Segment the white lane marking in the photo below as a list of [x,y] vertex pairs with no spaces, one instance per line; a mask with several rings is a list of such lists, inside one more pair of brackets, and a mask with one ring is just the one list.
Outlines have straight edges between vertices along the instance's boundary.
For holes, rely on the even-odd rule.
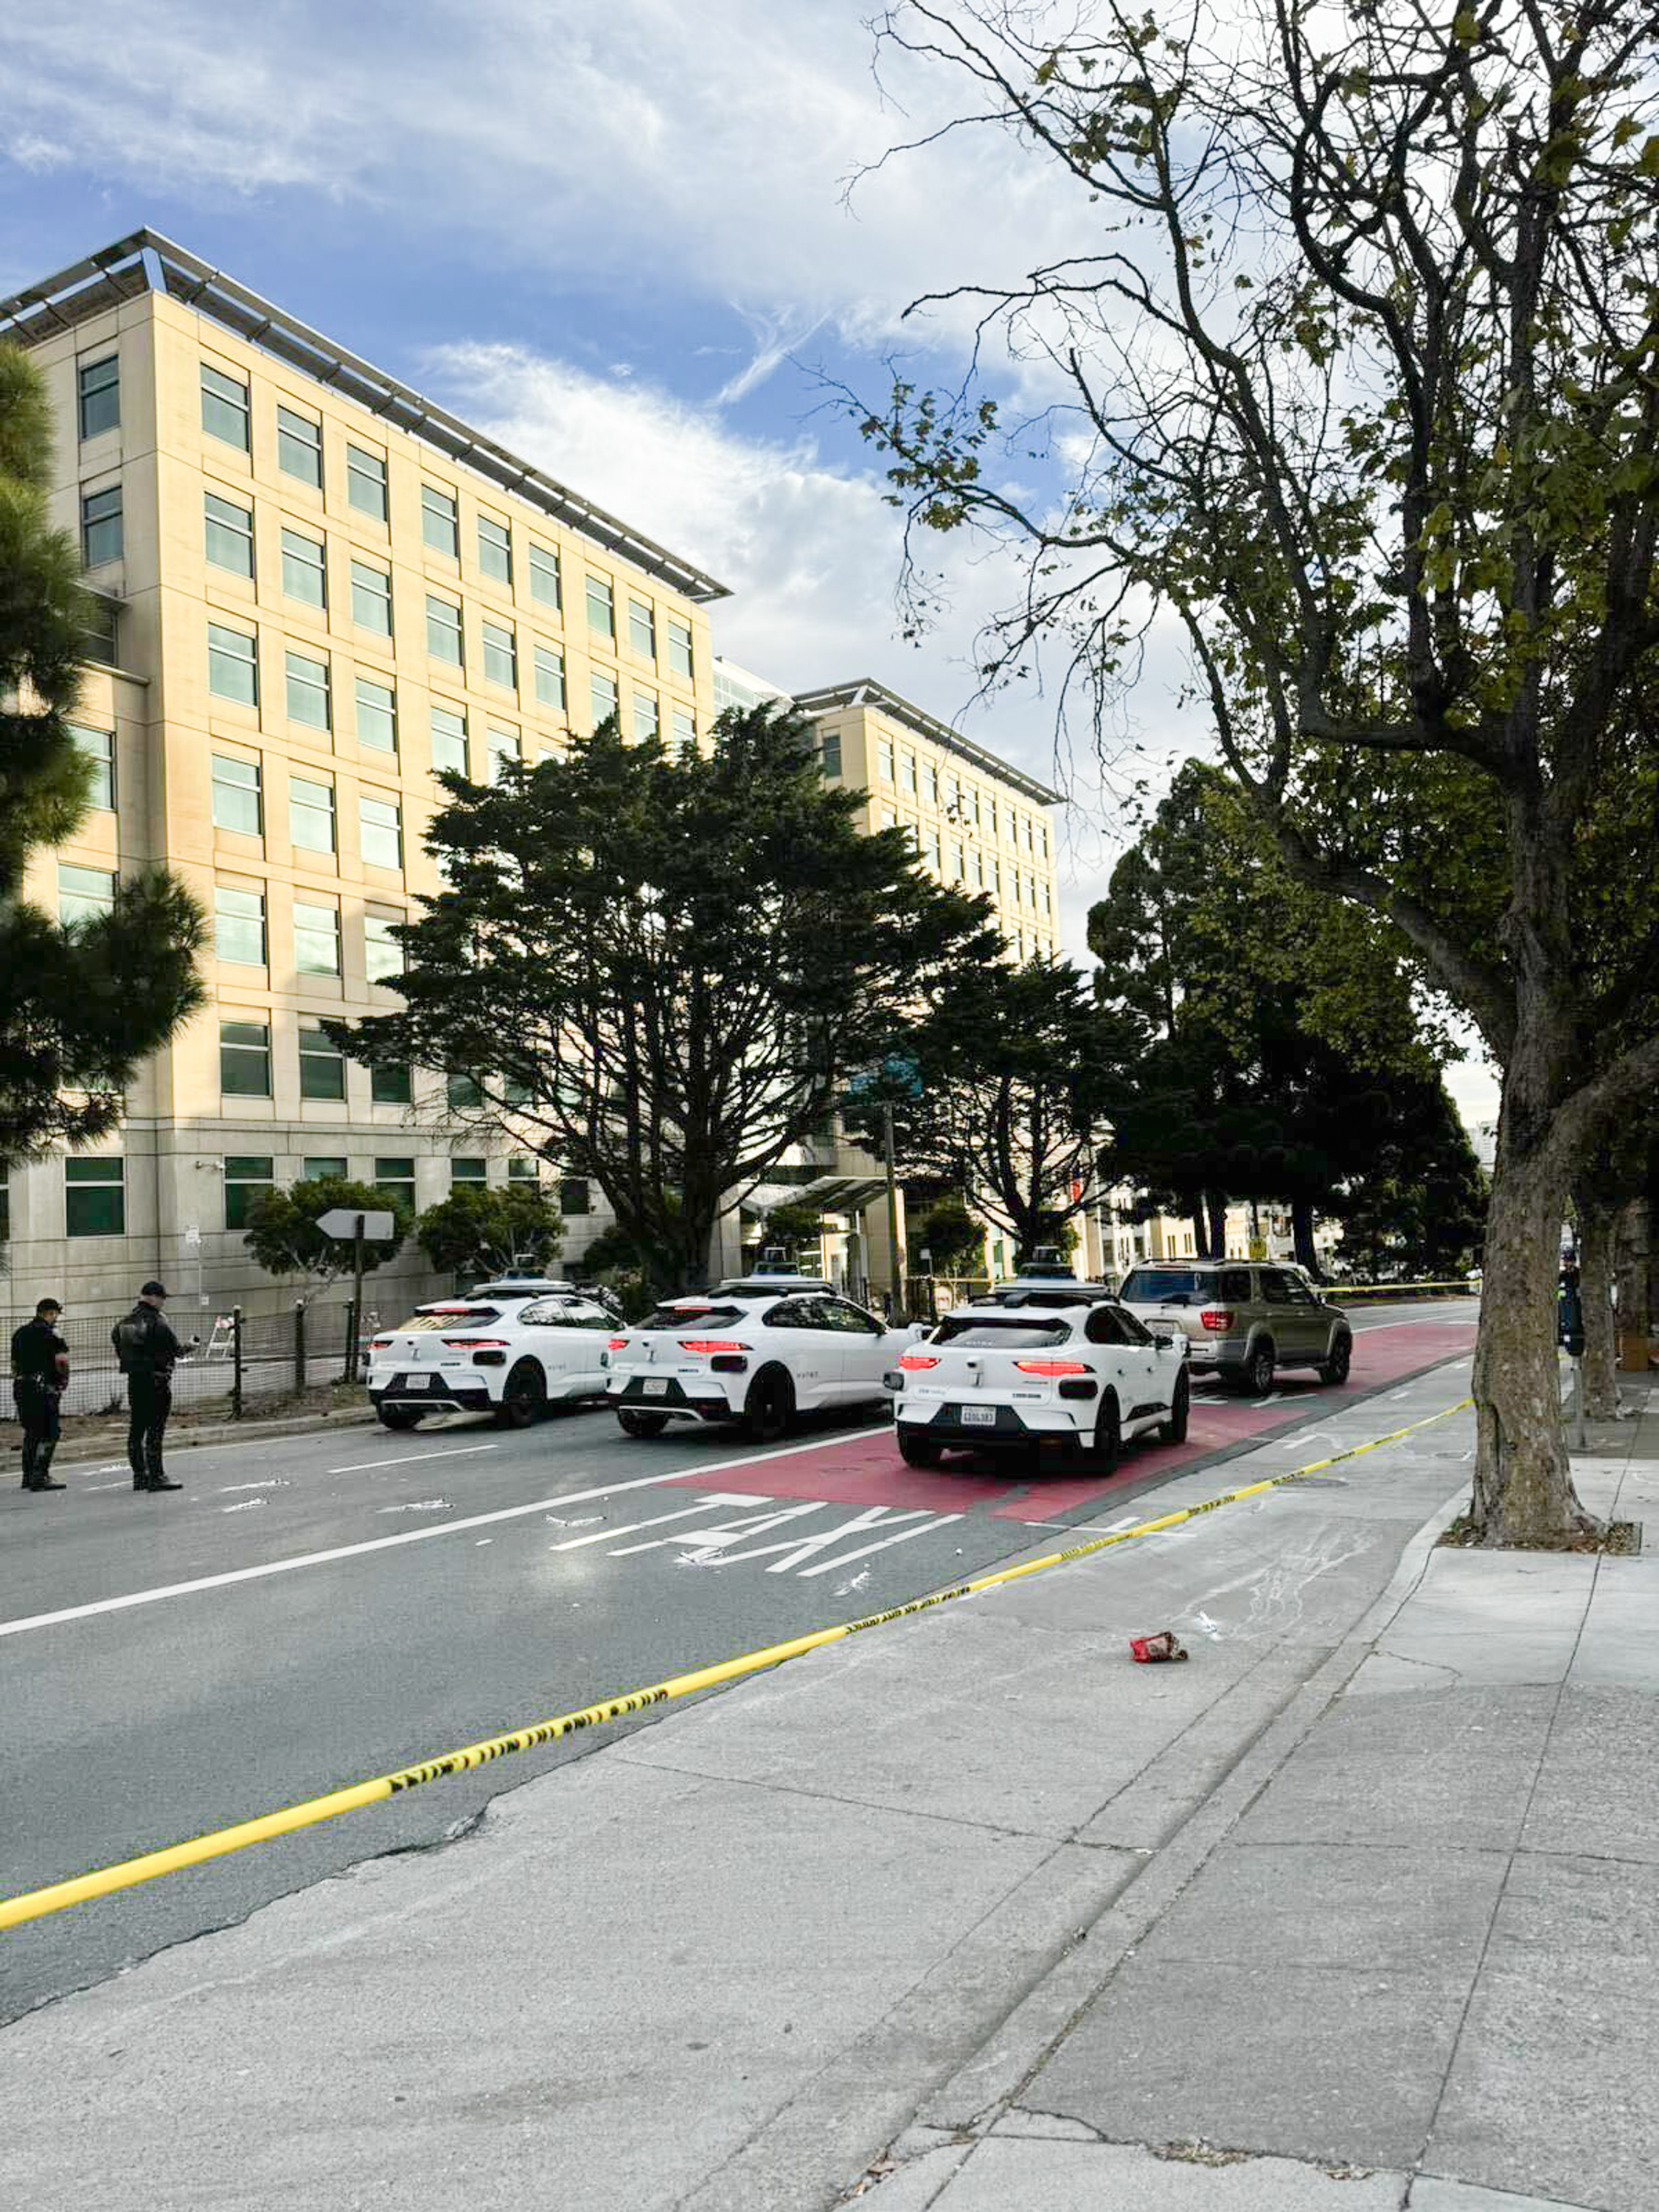
[[728,1565],[730,1545],[826,1509],[824,1500],[799,1503],[776,1509],[771,1500],[745,1494],[739,1502],[751,1505],[759,1504],[771,1509],[714,1529],[681,1530],[670,1536],[620,1548],[611,1556],[627,1556],[653,1548],[681,1545],[702,1555],[720,1554],[717,1564]]
[[269,1502],[260,1497],[245,1500],[234,1504],[224,1506],[219,1510],[225,1514],[236,1513],[264,1507]]
[[845,1567],[855,1560],[917,1535],[933,1533],[963,1517],[960,1515],[947,1515],[925,1525],[907,1529],[801,1571],[802,1578],[809,1578]]
[[[900,1522],[929,1519],[931,1511],[927,1509],[891,1512],[879,1506],[867,1510],[834,1529],[810,1536],[791,1547],[769,1547],[763,1549],[782,1548],[786,1553],[766,1570],[770,1574],[791,1572],[806,1559],[862,1531],[897,1527]],[[862,1555],[862,1552],[854,1552],[829,1564],[838,1566]],[[816,1573],[825,1570],[815,1567],[805,1571]],[[906,1534],[921,1533],[917,1529],[907,1529]]]
[[[40,1614],[0,1622],[0,1637],[13,1635],[347,1559],[377,1553],[471,1528],[513,1520],[555,1507],[668,1483],[689,1472],[682,1467],[581,1492],[545,1497],[527,1504],[309,1553],[301,1554]],[[769,1459],[829,1448],[886,1431],[883,1429],[860,1431],[746,1455],[693,1471],[702,1475],[760,1464]]]
[[325,1470],[327,1474],[358,1471],[371,1471],[386,1467],[393,1467],[451,1456],[469,1455],[500,1449],[495,1443],[478,1446],[380,1459],[374,1462],[353,1463]]
[[88,1492],[110,1491],[128,1486],[127,1483],[118,1482],[88,1485],[84,1487]]
[[[549,1552],[562,1553],[611,1540],[617,1537],[635,1534],[637,1530],[681,1520],[746,1502],[747,1494],[716,1493],[700,1503],[673,1512],[634,1523],[601,1529],[594,1534],[566,1540],[548,1546]],[[647,1548],[642,1546],[627,1547],[631,1550]]]

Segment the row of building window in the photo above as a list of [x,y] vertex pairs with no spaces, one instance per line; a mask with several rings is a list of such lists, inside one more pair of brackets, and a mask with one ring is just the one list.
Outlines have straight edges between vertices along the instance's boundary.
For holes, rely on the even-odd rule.
[[[268,967],[267,905],[264,893],[217,884],[215,893],[215,950],[220,961],[258,969]],[[295,974],[338,978],[341,975],[341,915],[337,902],[309,899],[295,894],[291,905]],[[58,871],[59,919],[66,924],[94,921],[113,910],[117,883],[115,872],[59,862]],[[404,972],[402,947],[392,933],[403,916],[366,911],[362,918],[365,975],[369,981],[392,984]]]
[[[201,424],[204,434],[246,454],[252,452],[252,400],[249,384],[205,362],[200,365]],[[322,422],[278,403],[276,410],[276,459],[281,472],[320,492],[324,490],[324,443]],[[81,365],[78,374],[79,431],[82,442],[120,426],[118,360],[112,355]],[[208,560],[252,575],[252,511],[210,493],[207,495]],[[347,501],[352,509],[384,526],[391,522],[386,457],[348,441],[345,464]],[[82,551],[90,568],[121,556],[121,497],[119,486],[107,486],[82,496]],[[425,547],[459,564],[461,543],[460,505],[456,491],[422,483],[422,537]],[[515,574],[514,537],[511,521],[481,509],[475,519],[479,573],[512,591]],[[531,599],[562,612],[562,583],[558,551],[532,538],[526,540],[526,567]],[[618,635],[615,588],[609,580],[589,572],[584,590],[588,629],[615,645]],[[656,665],[659,648],[656,611],[651,602],[629,595],[626,635],[632,653]],[[690,680],[694,670],[690,623],[670,616],[661,643],[669,670]],[[289,540],[313,544],[301,533],[283,529],[284,589],[288,589]],[[314,545],[315,565],[320,572],[324,550]]]
[[[981,830],[994,841],[1000,837],[1001,817],[998,798],[928,763],[908,748],[897,749],[891,740],[882,738],[877,744],[878,781],[944,809],[949,817]],[[1009,802],[1005,802],[1007,842],[1048,858],[1049,854],[1048,825],[1038,817],[1022,813]],[[839,774],[839,739],[836,739],[836,770]]]
[[[988,892],[1000,900],[1003,896],[1004,874],[1001,861],[958,841],[949,846],[950,872],[946,878],[944,846],[939,831],[920,830],[914,824],[902,825],[892,810],[883,810],[879,825],[884,829],[906,827],[921,860],[938,877]],[[1008,895],[1012,903],[1053,916],[1053,888],[1035,873],[1012,867],[1007,872]]]

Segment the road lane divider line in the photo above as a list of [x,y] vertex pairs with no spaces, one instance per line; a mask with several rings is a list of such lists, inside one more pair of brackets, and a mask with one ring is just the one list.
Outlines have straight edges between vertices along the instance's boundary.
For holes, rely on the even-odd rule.
[[[681,1468],[441,1522],[392,1534],[278,1559],[0,1623],[0,1638],[27,1632],[401,1547],[544,1511],[553,1508],[675,1482],[689,1471]],[[700,1476],[765,1463],[767,1460],[830,1448],[875,1435],[890,1434],[890,1424],[879,1428],[849,1431],[837,1436],[743,1456],[692,1470]]]
[[0,1902],[1,1932],[408,1793],[417,1788],[765,1669],[853,1636],[1187,1523],[1232,1503],[1256,1498],[1390,1444],[1466,1409],[1474,1401],[1466,1397],[1426,1418],[1299,1468],[1231,1490],[1170,1513],[846,1622],[839,1623],[436,1756],[345,1789]]
[[374,1462],[349,1463],[325,1470],[329,1474],[361,1471],[374,1471],[384,1468],[417,1463],[451,1456],[471,1455],[498,1449],[500,1446],[494,1442],[469,1447],[456,1448],[422,1454],[405,1455],[379,1459]]

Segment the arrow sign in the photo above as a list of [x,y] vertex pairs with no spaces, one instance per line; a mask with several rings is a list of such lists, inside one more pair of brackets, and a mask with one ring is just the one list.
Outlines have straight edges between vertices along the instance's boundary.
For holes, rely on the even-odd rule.
[[391,1211],[358,1212],[350,1208],[335,1207],[318,1217],[317,1226],[320,1233],[337,1239],[353,1238],[360,1235],[368,1242],[389,1241],[396,1233],[396,1218]]

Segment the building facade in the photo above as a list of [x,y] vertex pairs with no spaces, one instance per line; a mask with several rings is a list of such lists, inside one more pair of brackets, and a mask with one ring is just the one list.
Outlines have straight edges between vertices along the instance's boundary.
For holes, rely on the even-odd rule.
[[[714,714],[707,608],[724,587],[414,392],[153,233],[143,232],[0,304],[0,335],[30,348],[48,383],[58,428],[54,519],[76,532],[106,617],[89,650],[77,735],[95,764],[96,804],[68,844],[33,857],[24,896],[68,920],[107,905],[118,878],[165,863],[197,894],[211,919],[209,1006],[135,1077],[123,1131],[94,1151],[11,1168],[0,1199],[9,1309],[50,1292],[94,1310],[124,1304],[144,1275],[159,1274],[186,1304],[275,1306],[294,1293],[258,1276],[240,1231],[260,1192],[311,1174],[342,1172],[426,1207],[458,1184],[545,1174],[533,1158],[487,1144],[451,1121],[442,1078],[347,1064],[329,1047],[321,1020],[392,1011],[401,955],[387,932],[440,884],[422,841],[447,769],[486,781],[503,757],[532,763],[614,711],[629,734],[694,744]],[[583,1185],[564,1184],[571,1257],[602,1224]],[[375,1280],[393,1303],[428,1286],[414,1253]]]

